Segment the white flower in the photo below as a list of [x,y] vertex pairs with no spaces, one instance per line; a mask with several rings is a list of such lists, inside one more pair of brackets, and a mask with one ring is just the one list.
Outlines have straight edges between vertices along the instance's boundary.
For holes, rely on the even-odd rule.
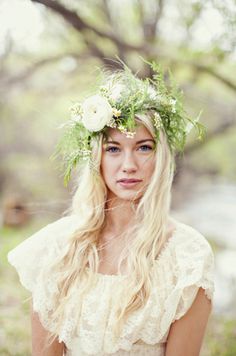
[[136,132],[126,131],[125,134],[127,138],[134,138],[134,137],[136,134]]
[[160,129],[162,126],[162,121],[160,116],[159,113],[155,112],[154,115],[154,127],[155,125],[156,129]]
[[134,138],[134,137],[136,133],[135,131],[128,131],[128,130],[124,125],[120,124],[118,127],[119,130],[124,134],[125,134],[127,138]]
[[117,84],[113,85],[110,89],[110,95],[109,95],[112,100],[117,101],[118,101],[121,95],[121,93],[124,89],[124,85],[120,84]]
[[121,124],[118,126],[118,129],[123,133],[125,133],[127,130],[125,126]]
[[80,103],[76,103],[74,104],[70,107],[71,119],[72,120],[76,122],[81,122],[81,116],[82,112],[81,105]]
[[175,100],[177,99],[170,99],[170,104],[173,106],[175,106],[177,101]]
[[147,93],[148,93],[150,99],[153,100],[160,102],[164,99],[163,98],[162,96],[157,89],[156,90],[153,86],[149,86],[147,89]]
[[116,109],[116,108],[111,109],[113,110],[113,115],[118,118],[119,117],[121,116],[121,111]]
[[171,111],[173,112],[171,113],[176,113],[176,101],[177,103],[176,99],[170,99],[170,104],[172,107]]
[[116,128],[117,126],[116,120],[113,118],[107,123],[107,126],[112,128]]
[[153,87],[149,86],[147,91],[151,100],[156,100],[158,98],[158,94],[157,92]]
[[84,126],[87,130],[96,132],[102,130],[111,120],[113,115],[113,111],[111,106],[107,100],[107,99],[99,95],[95,95],[86,99],[82,105],[83,114],[82,117],[82,122]]

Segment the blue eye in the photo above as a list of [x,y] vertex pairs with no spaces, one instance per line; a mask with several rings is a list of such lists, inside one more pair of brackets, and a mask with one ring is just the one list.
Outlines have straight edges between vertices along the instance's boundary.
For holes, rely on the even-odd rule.
[[119,148],[115,146],[111,146],[106,148],[106,152],[108,152],[115,153],[119,151]]
[[148,151],[153,150],[153,147],[148,145],[143,145],[139,147],[139,150],[144,151]]

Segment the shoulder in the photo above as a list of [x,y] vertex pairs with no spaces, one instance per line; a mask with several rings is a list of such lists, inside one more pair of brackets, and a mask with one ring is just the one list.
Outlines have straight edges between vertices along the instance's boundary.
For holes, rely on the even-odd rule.
[[[32,285],[36,280],[36,278],[42,270],[44,265],[55,259],[66,247],[66,242],[71,234],[76,230],[79,225],[78,218],[74,215],[70,215],[61,218],[45,226],[23,241],[8,253],[7,257],[10,264],[15,267],[20,276],[21,280],[27,283],[21,283],[27,286],[30,284],[27,281],[32,281]],[[32,289],[31,287],[27,289]]]
[[187,286],[194,285],[201,286],[206,289],[206,293],[211,299],[214,291],[214,256],[212,248],[209,242],[203,234],[191,226],[181,222],[177,222],[177,228],[172,238],[172,243],[170,246],[171,263],[173,268],[176,272],[176,276],[179,284]]
[[78,222],[73,214],[69,216],[66,216],[59,219],[44,226],[40,229],[24,240],[21,243],[8,253],[8,259],[11,260],[11,257],[24,251],[36,248],[39,250],[48,246],[49,242],[53,243],[53,242],[57,243],[58,242],[67,235],[72,233],[78,225]]
[[171,268],[175,269],[179,266],[180,268],[184,266],[196,266],[200,263],[209,263],[209,265],[213,265],[214,260],[214,256],[212,248],[209,242],[205,236],[199,231],[193,227],[178,220],[172,219],[172,232],[171,234],[162,248],[162,249],[157,260],[158,265],[167,265]]
[[171,238],[173,243],[172,242],[173,249],[181,255],[189,254],[193,256],[194,254],[198,255],[199,253],[204,254],[213,255],[213,251],[211,246],[209,242],[205,236],[201,232],[195,228],[189,225],[182,222],[176,220],[176,227]]
[[44,328],[56,333],[54,322],[51,317],[51,312],[55,306],[55,301],[57,297],[58,287],[58,279],[59,273],[58,269],[53,267],[61,260],[63,255],[67,252],[69,238],[79,227],[83,222],[74,215],[69,215],[61,218],[43,227],[25,240],[8,253],[8,261],[17,271],[21,284],[31,293],[33,302],[33,310],[37,312]]
[[69,232],[69,233],[75,229],[79,226],[79,219],[75,216],[77,215],[69,215],[60,218],[44,226],[33,235],[40,233],[41,232],[53,232],[55,231],[60,233],[61,234]]
[[205,293],[209,300],[213,300],[214,290],[214,263],[213,252],[210,244],[204,235],[196,229],[189,225],[175,220],[176,228],[164,247],[157,261],[154,275],[155,277],[154,282],[157,289],[161,294],[163,301],[165,313],[163,315],[163,327],[168,328],[172,322],[183,316],[188,310],[194,301],[200,287],[204,289]]
[[63,236],[69,234],[75,230],[77,226],[79,226],[78,220],[75,215],[70,215],[61,218],[50,223],[42,227],[20,243],[17,247],[28,245],[38,242],[39,244],[45,242],[45,240],[49,241],[49,240],[53,241],[54,240],[59,240],[61,236]]

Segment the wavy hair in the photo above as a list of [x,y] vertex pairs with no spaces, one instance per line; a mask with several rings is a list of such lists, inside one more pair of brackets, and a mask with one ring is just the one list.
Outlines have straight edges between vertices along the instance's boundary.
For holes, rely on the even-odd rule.
[[[173,156],[168,145],[165,133],[161,130],[159,140],[156,145],[155,156],[155,167],[151,179],[135,209],[135,223],[124,236],[129,242],[119,258],[118,269],[118,274],[121,274],[121,264],[126,262],[126,283],[119,288],[115,296],[116,314],[117,321],[114,326],[114,332],[118,337],[122,326],[129,314],[140,308],[147,300],[150,294],[152,283],[152,267],[166,241],[167,223],[169,216],[171,197],[171,189],[175,165]],[[93,166],[87,162],[80,172],[78,186],[73,197],[70,212],[78,216],[79,222],[79,227],[69,238],[68,247],[64,253],[54,265],[52,269],[59,269],[61,278],[58,282],[58,294],[55,300],[53,312],[51,316],[56,323],[58,334],[63,321],[65,305],[75,292],[73,286],[79,285],[78,292],[81,298],[91,289],[96,279],[99,265],[98,245],[100,233],[104,226],[106,219],[107,190],[100,171],[102,152],[102,147],[105,137],[102,133],[97,140],[92,141],[92,158]],[[155,138],[151,111],[150,113],[137,115],[136,119],[145,126]],[[78,316],[81,311],[78,307]]]

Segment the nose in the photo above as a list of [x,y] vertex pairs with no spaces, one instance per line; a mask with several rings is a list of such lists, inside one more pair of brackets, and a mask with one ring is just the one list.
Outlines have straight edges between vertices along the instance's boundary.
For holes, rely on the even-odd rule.
[[122,164],[122,172],[127,173],[133,173],[137,171],[137,164],[134,157],[132,153],[126,153],[124,156]]

